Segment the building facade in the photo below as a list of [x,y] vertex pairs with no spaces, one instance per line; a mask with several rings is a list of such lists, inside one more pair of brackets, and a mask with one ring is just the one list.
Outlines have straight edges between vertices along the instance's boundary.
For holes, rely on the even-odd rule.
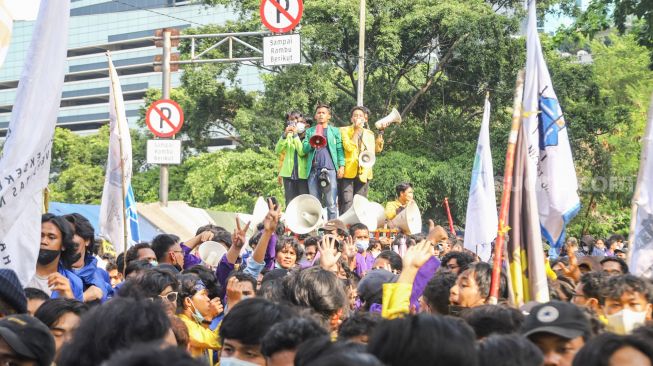
[[[108,103],[109,99],[108,65],[105,52],[109,50],[119,75],[124,97],[127,117],[130,126],[135,127],[139,116],[139,111],[144,105],[145,92],[150,88],[161,88],[161,73],[154,70],[154,56],[161,55],[162,49],[155,46],[154,33],[157,29],[166,28],[182,29],[211,24],[222,24],[229,20],[236,20],[236,14],[222,7],[208,7],[195,1],[179,0],[71,0],[71,16],[69,26],[69,37],[67,67],[57,125],[84,134],[92,133],[109,121]],[[34,21],[15,21],[11,43],[6,59],[0,70],[0,136],[4,137],[8,125],[19,79],[31,39]],[[242,65],[238,80],[239,84],[246,90],[259,90],[263,88],[259,71],[254,65]],[[171,81],[172,88],[179,86],[182,71],[172,72]]]

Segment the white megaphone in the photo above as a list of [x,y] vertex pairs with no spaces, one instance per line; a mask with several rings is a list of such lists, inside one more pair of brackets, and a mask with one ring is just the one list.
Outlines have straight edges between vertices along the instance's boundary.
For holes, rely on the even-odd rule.
[[370,202],[371,210],[371,214],[369,215],[373,217],[376,219],[377,223],[377,228],[381,228],[384,226],[386,219],[385,211],[384,207],[380,204],[376,202]]
[[370,232],[376,230],[378,225],[376,208],[368,199],[361,195],[354,195],[352,206],[344,213],[337,218],[347,225],[359,223],[365,224]]
[[366,150],[366,151],[361,152],[359,155],[359,159],[358,163],[360,168],[372,168],[375,163],[375,155],[371,152]]
[[219,263],[222,258],[227,252],[227,248],[222,244],[218,242],[212,241],[206,241],[199,246],[198,252],[201,259],[208,265],[212,267],[217,267]]
[[376,122],[375,125],[378,130],[383,130],[389,126],[390,124],[395,123],[399,124],[403,121],[402,120],[400,113],[398,112],[396,108],[393,108],[390,114]]
[[410,235],[421,233],[422,225],[421,215],[418,207],[414,200],[407,205],[405,209],[400,212],[395,218],[390,221],[390,227],[400,229],[404,233]]
[[294,234],[307,234],[317,229],[322,223],[322,209],[323,209],[319,200],[310,194],[303,194],[296,197],[290,202],[286,208],[284,216],[285,220],[285,224]]

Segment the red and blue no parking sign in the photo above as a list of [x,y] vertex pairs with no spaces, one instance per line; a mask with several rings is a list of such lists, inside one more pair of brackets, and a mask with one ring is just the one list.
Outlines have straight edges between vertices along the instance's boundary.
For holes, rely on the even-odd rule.
[[272,33],[285,33],[290,31],[298,25],[301,19],[303,11],[303,0],[262,0],[260,7],[260,14],[263,25],[267,27]]

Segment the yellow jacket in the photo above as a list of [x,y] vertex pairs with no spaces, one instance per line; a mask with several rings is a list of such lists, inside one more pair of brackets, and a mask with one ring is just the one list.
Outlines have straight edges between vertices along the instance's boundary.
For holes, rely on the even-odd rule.
[[355,129],[353,125],[345,127],[341,127],[340,130],[342,138],[342,142],[345,155],[345,165],[344,178],[351,179],[357,177],[364,183],[373,178],[372,168],[361,168],[359,173],[359,167],[358,163],[359,157],[361,151],[369,151],[374,155],[381,152],[384,146],[383,136],[379,135],[375,140],[373,131],[367,129],[363,129],[362,137],[359,150],[359,141],[354,141],[353,138]]
[[410,311],[410,301],[413,285],[405,283],[383,283],[382,308],[382,317],[386,319],[393,319],[407,315]]
[[192,319],[183,314],[176,315],[183,321],[188,329],[190,352],[193,357],[208,360],[209,365],[213,365],[213,350],[218,350],[221,348],[221,344],[218,333],[218,328],[214,331],[199,324]]
[[398,209],[403,206],[399,200],[394,200],[396,201],[390,201],[386,203],[385,211],[386,219],[390,220],[394,219],[397,215],[397,209]]

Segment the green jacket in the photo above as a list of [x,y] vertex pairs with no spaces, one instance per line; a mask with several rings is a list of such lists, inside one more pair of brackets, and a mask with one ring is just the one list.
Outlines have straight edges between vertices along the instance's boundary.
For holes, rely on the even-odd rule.
[[[329,152],[336,169],[345,165],[345,159],[340,130],[336,127],[328,125],[324,133],[326,133]],[[315,149],[310,145],[309,140],[315,133],[316,127],[314,126],[307,130],[303,142],[303,152],[308,155],[306,170],[306,175],[308,176],[312,167],[315,154]]]
[[277,142],[275,150],[277,154],[284,154],[283,160],[279,174],[279,176],[288,178],[291,177],[294,165],[294,160],[295,152],[297,152],[298,170],[298,177],[301,179],[308,179],[306,152],[304,154],[302,142],[296,135],[289,135],[285,137],[283,135]]

